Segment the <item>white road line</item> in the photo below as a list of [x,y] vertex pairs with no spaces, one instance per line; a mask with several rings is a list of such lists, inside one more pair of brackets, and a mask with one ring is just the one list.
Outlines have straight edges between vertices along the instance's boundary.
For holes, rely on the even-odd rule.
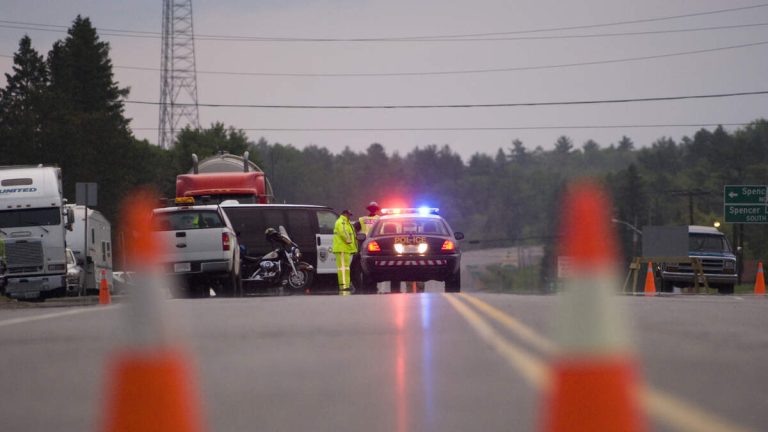
[[87,312],[100,311],[117,308],[119,305],[113,305],[107,306],[81,308],[59,312],[40,315],[30,316],[11,319],[4,320],[0,320],[0,327],[4,327],[19,324],[49,319],[57,318],[65,316],[75,315]]

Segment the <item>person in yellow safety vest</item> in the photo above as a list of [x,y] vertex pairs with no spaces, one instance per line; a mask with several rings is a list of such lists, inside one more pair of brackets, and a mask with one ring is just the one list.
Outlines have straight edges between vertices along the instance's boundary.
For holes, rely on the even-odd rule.
[[352,215],[351,211],[344,209],[335,224],[332,246],[333,253],[336,257],[338,279],[340,294],[347,295],[350,293],[350,279],[351,281],[350,267],[352,255],[357,252],[357,242],[355,236],[355,231],[351,224],[349,219]]
[[361,229],[359,231],[367,235],[368,235],[373,225],[380,217],[380,207],[375,201],[371,201],[366,208],[370,213],[366,216],[361,217],[359,218]]
[[[358,221],[356,221],[354,225],[359,225],[359,232],[368,236],[374,223],[380,218],[380,206],[373,200],[366,208],[369,213],[367,216],[360,217]],[[361,266],[359,253],[353,256],[351,265],[352,283],[359,290],[365,288],[363,283]],[[375,285],[370,292],[375,294],[377,291]],[[358,249],[362,248],[362,242],[358,242]]]

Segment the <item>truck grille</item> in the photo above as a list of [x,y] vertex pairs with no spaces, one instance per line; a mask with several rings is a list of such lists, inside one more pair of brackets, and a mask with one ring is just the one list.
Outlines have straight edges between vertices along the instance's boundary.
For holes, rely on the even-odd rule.
[[[704,274],[713,273],[723,273],[724,263],[724,259],[702,259],[702,264]],[[689,273],[693,273],[692,263],[680,263],[678,272]]]
[[20,242],[9,242],[5,244],[7,264],[9,272],[14,273],[22,271],[34,271],[43,267],[43,257],[42,242],[19,241]]

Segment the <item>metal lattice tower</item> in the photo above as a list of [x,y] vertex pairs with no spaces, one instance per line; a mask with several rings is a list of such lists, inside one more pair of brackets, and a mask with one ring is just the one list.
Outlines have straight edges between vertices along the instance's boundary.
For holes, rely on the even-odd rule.
[[161,70],[161,85],[158,142],[161,148],[167,149],[173,146],[175,138],[182,120],[195,128],[199,128],[199,119],[197,93],[196,70],[193,24],[192,4],[191,0],[163,0]]

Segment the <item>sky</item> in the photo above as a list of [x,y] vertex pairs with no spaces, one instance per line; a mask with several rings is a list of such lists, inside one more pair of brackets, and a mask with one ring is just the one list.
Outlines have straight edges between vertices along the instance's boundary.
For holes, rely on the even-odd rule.
[[[193,2],[200,125],[207,127],[218,121],[245,131],[251,139],[291,144],[299,148],[314,144],[338,153],[346,147],[360,152],[376,141],[390,153],[406,154],[416,146],[448,145],[466,160],[477,151],[493,155],[519,138],[528,149],[551,149],[560,135],[571,137],[577,149],[590,138],[605,148],[626,135],[639,147],[650,146],[657,138],[690,136],[703,125],[726,124],[729,131],[758,118],[767,117],[768,95],[624,103],[453,108],[339,109],[304,109],[204,106],[208,104],[301,106],[470,105],[540,103],[651,98],[768,91],[768,4],[759,1],[663,0],[584,0],[576,2],[547,0],[210,0]],[[18,41],[27,33],[38,51],[46,54],[78,14],[90,18],[104,40],[110,43],[116,82],[131,89],[125,109],[136,137],[158,143],[158,106],[132,102],[158,103],[160,95],[160,41],[162,2],[143,0],[0,0],[0,72],[10,72]],[[337,39],[332,41],[232,41],[208,36],[320,39]],[[111,29],[150,32],[142,37],[108,35]],[[382,41],[352,41],[348,39],[389,39]]]

